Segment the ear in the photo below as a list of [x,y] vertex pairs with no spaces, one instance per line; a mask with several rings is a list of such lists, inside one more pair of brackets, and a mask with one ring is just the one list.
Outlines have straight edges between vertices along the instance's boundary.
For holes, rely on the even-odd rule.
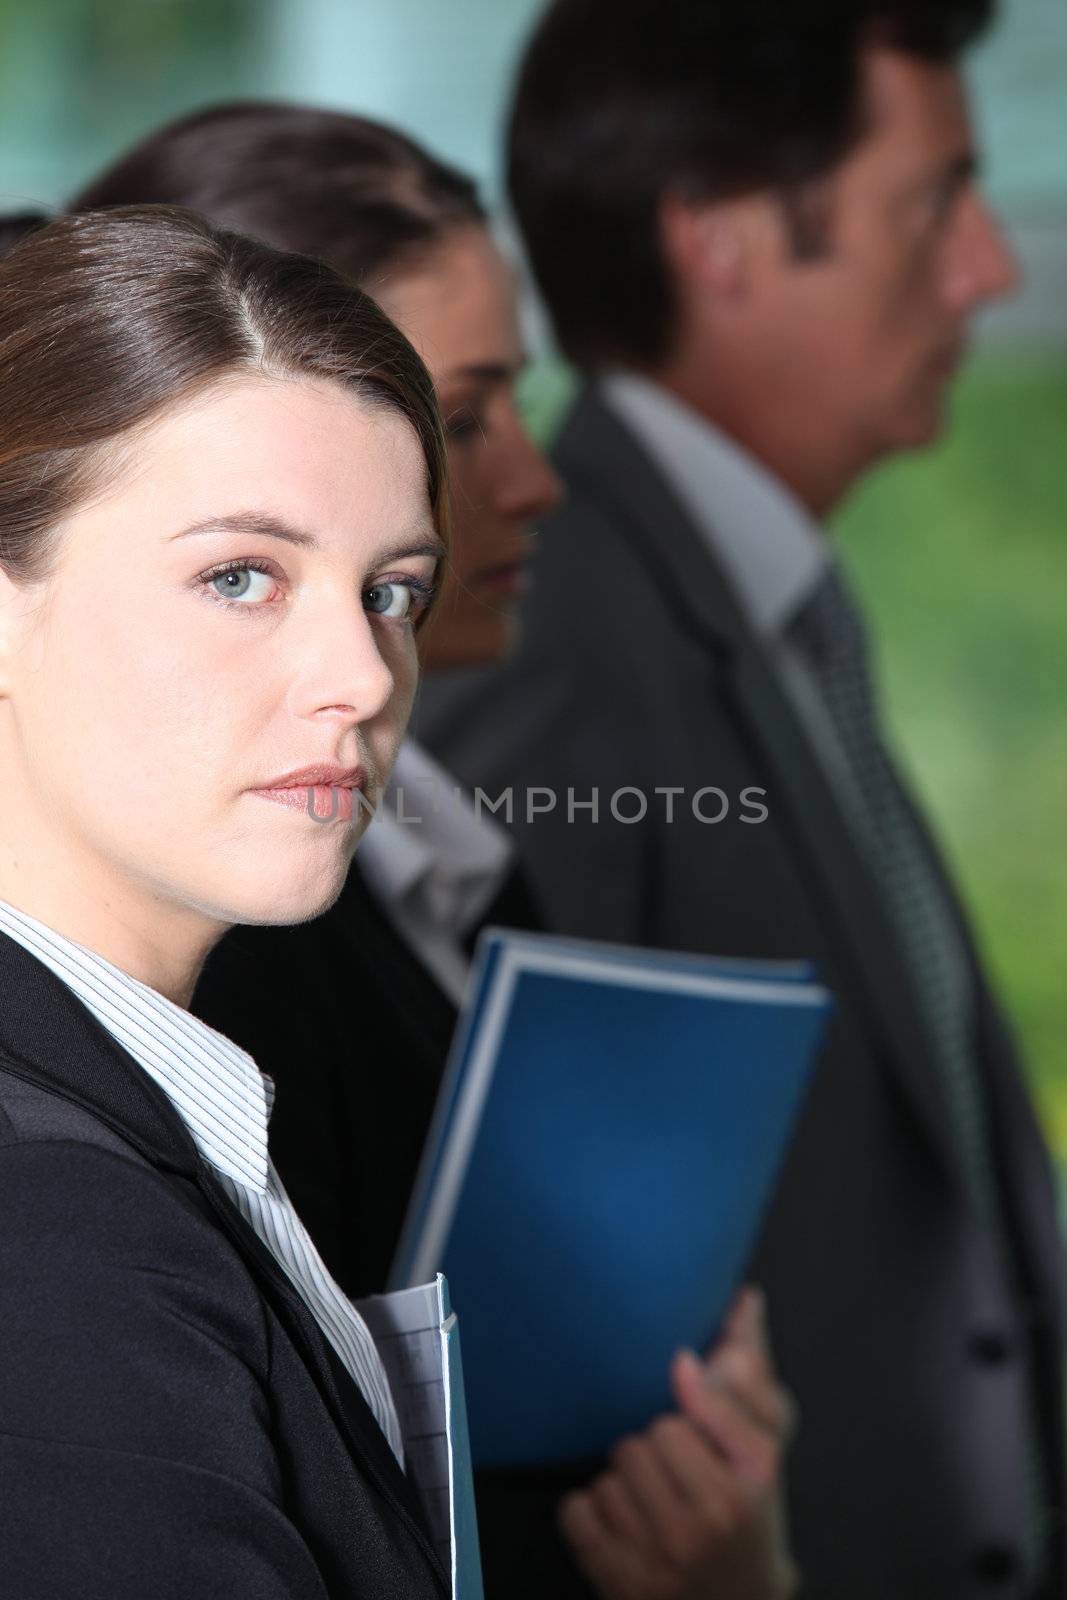
[[749,252],[743,203],[734,201],[714,202],[692,202],[667,194],[660,203],[660,228],[664,254],[678,281],[723,299],[736,297],[746,289],[749,267]]
[[11,691],[12,665],[25,633],[26,595],[25,589],[14,581],[0,565],[0,699],[7,698]]

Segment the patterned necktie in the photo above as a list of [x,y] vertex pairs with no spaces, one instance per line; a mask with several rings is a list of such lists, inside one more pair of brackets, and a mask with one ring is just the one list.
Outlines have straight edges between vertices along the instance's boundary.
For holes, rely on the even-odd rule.
[[[931,1051],[972,1202],[989,1227],[1010,1270],[1011,1254],[992,1151],[988,1110],[977,1043],[974,985],[967,953],[948,898],[880,734],[863,621],[837,567],[833,566],[786,633],[800,654],[817,685],[863,804],[862,824],[867,853],[897,936],[931,1043]],[[1023,1419],[1026,1518],[1023,1542],[1023,1570],[1032,1582],[1041,1571],[1046,1545],[1045,1477],[1035,1413],[1036,1394]]]
[[1000,1232],[1000,1205],[975,1034],[975,996],[967,954],[950,905],[880,735],[863,622],[835,565],[791,626],[789,635],[816,681],[863,804],[862,824],[867,852],[898,940],[932,1047],[932,1054],[971,1196],[984,1219]]

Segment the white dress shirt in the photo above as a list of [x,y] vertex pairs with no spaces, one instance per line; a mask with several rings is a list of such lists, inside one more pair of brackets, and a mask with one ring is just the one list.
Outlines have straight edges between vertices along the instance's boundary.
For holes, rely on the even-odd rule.
[[268,1154],[267,1129],[274,1088],[247,1053],[199,1019],[96,954],[1,900],[0,929],[45,964],[75,995],[166,1094],[187,1127],[201,1156],[212,1167],[223,1189],[286,1274],[367,1401],[399,1461],[403,1464],[402,1435],[385,1371],[367,1326],[327,1271],[283,1187]]
[[515,851],[509,836],[489,815],[477,810],[456,780],[413,740],[403,743],[386,794],[359,847],[358,868],[399,933],[458,1007],[463,1002],[470,966],[465,940],[484,915],[508,875]]

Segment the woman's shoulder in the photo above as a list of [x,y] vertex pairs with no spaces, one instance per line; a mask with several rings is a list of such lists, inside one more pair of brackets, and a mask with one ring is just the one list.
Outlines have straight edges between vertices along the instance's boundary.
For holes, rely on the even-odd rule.
[[0,1252],[6,1259],[8,1288],[21,1271],[31,1272],[37,1284],[80,1282],[85,1290],[108,1294],[115,1309],[146,1286],[129,1267],[163,1268],[189,1286],[196,1284],[199,1301],[228,1306],[240,1322],[242,1305],[250,1328],[262,1330],[262,1308],[249,1272],[215,1218],[205,1197],[191,1179],[157,1165],[114,1127],[86,1107],[9,1072],[0,1064]]
[[28,1143],[46,1143],[70,1140],[117,1154],[145,1166],[150,1165],[131,1143],[85,1107],[11,1070],[0,1058],[0,1153],[7,1147]]

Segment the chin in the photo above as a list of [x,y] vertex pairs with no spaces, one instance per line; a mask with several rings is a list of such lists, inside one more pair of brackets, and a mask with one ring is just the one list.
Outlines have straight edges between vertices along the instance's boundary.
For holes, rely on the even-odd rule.
[[915,399],[914,404],[901,419],[902,448],[915,448],[931,445],[937,442],[945,432],[951,391],[948,378],[939,375]]
[[917,407],[896,419],[893,426],[884,432],[877,449],[871,451],[872,462],[902,452],[930,447],[940,440],[947,428],[944,401],[940,398],[922,407]]
[[260,869],[251,880],[235,889],[228,904],[216,909],[218,919],[230,925],[259,926],[289,926],[313,920],[327,911],[338,898],[344,886],[351,863],[352,849],[337,854],[330,862],[316,863],[313,868],[305,861],[289,872],[279,871],[277,862],[270,873]]

